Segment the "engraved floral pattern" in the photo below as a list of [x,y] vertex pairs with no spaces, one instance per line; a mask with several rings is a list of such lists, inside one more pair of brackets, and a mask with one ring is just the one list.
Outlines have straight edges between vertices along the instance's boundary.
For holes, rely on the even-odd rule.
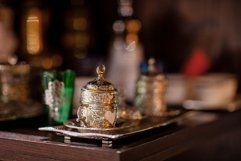
[[85,103],[89,102],[87,103],[96,102],[105,103],[107,104],[116,103],[116,97],[117,93],[116,92],[108,93],[101,92],[97,93],[96,91],[96,93],[87,91],[82,91],[81,96],[82,103],[83,102],[87,102]]

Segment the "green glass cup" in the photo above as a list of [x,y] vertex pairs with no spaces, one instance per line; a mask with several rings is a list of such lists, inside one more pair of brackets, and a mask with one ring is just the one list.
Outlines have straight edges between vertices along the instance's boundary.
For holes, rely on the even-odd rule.
[[50,70],[52,71],[44,71],[42,75],[42,84],[44,91],[43,93],[44,97],[44,102],[46,106],[46,111],[48,116],[49,124],[53,125],[54,124],[62,124],[69,119],[72,109],[72,104],[74,89],[75,74],[74,71],[70,70],[60,71],[54,70]]

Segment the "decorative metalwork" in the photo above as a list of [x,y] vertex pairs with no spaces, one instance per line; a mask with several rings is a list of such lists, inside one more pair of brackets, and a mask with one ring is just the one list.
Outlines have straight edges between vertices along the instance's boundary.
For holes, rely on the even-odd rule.
[[81,98],[80,107],[78,108],[77,115],[78,116],[77,121],[79,121],[81,126],[92,128],[94,127],[99,128],[110,128],[115,127],[116,120],[117,114],[117,91],[112,84],[104,80],[105,66],[103,65],[97,67],[96,71],[98,75],[98,76],[95,80],[88,83],[81,89]]
[[166,116],[166,108],[165,97],[166,83],[164,75],[158,73],[155,67],[155,60],[153,59],[149,59],[148,64],[149,64],[148,68],[148,72],[145,74],[141,75],[137,82],[136,94],[135,101],[135,106],[138,107],[142,114],[150,116]]

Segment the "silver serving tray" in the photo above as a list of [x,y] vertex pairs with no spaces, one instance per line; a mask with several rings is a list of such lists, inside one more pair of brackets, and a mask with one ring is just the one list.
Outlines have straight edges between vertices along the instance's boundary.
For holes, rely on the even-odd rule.
[[90,128],[82,127],[74,120],[70,120],[63,125],[50,127],[40,127],[39,130],[42,131],[46,131],[55,132],[55,133],[70,137],[79,138],[84,138],[102,140],[116,140],[134,135],[139,134],[143,132],[167,126],[178,121],[178,115],[174,117],[144,117],[143,119],[139,120],[132,120],[128,119],[124,120],[121,121],[119,125],[118,122],[115,128],[102,129],[100,128]]

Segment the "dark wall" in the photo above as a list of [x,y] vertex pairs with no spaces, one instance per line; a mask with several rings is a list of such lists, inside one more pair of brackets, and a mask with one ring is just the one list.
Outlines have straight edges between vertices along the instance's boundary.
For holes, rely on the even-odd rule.
[[[183,67],[195,48],[201,48],[210,60],[211,64],[206,72],[229,72],[234,73],[241,77],[241,71],[239,70],[241,62],[241,29],[241,2],[237,0],[198,0],[194,1],[190,0],[134,0],[135,16],[142,20],[141,41],[145,50],[145,58],[154,57],[163,62],[166,72],[182,72]],[[103,58],[104,62],[108,57],[108,50],[112,36],[112,23],[117,17],[117,2],[110,0],[87,0],[84,5],[88,13],[88,19],[90,23],[90,30],[91,42],[87,53],[93,57]],[[70,7],[70,0],[45,0],[40,1],[43,9],[47,11],[49,15],[49,23],[46,35],[47,35],[46,42],[49,50],[61,52],[62,50],[61,39],[65,31],[64,26],[64,16]],[[20,41],[21,47],[21,17],[25,9],[24,5],[28,0],[10,0],[6,1],[13,9],[15,13],[15,31]],[[21,55],[20,49],[17,53]]]

